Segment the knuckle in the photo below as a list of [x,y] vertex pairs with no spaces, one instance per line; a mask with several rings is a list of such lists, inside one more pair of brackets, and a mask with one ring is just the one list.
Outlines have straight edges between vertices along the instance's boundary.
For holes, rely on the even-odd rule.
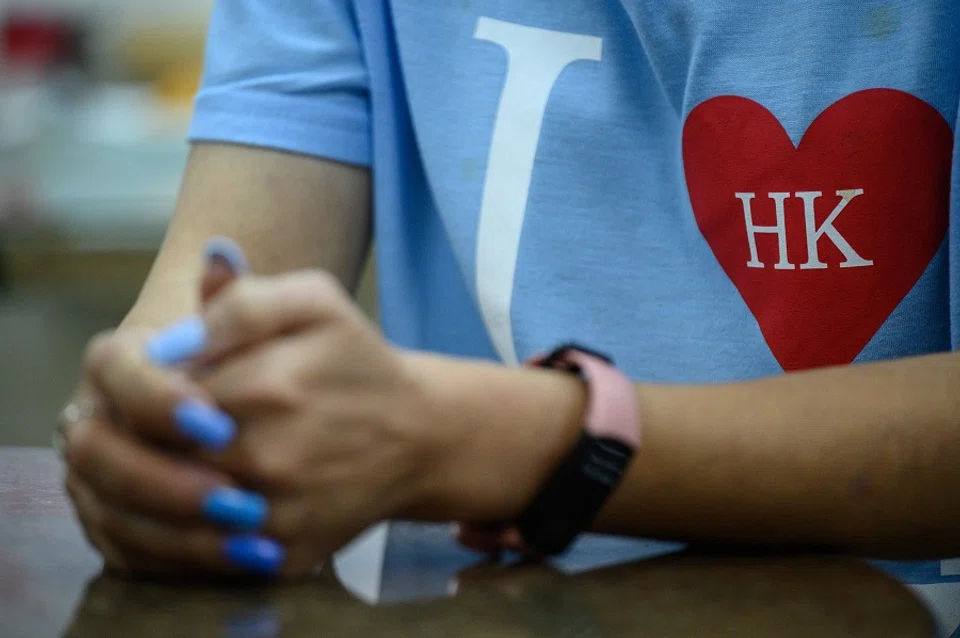
[[90,370],[96,370],[102,367],[115,356],[117,347],[114,331],[104,331],[91,338],[87,345],[83,359],[85,369]]
[[254,454],[251,460],[251,470],[257,481],[273,489],[281,489],[288,488],[295,483],[299,468],[295,459],[290,455],[278,450],[265,450]]
[[303,286],[304,292],[313,298],[320,299],[328,299],[338,297],[343,291],[341,283],[333,274],[326,270],[311,270],[301,274],[298,283]]
[[206,384],[203,388],[217,398],[218,404],[227,411],[236,414],[267,414],[288,413],[303,405],[304,391],[289,379],[289,374],[285,372],[275,373],[268,370],[269,363],[263,363],[256,374],[230,383],[229,388],[220,382],[214,385]]
[[131,334],[120,335],[115,332],[96,337],[91,341],[84,359],[85,371],[109,385],[141,375],[146,364]]
[[350,297],[340,280],[329,271],[321,270],[304,272],[298,282],[298,295],[302,303],[314,314],[327,314],[333,309],[341,308],[345,303],[350,301]]
[[224,314],[230,317],[230,321],[240,333],[256,333],[259,329],[263,322],[263,316],[255,301],[255,295],[254,284],[247,280],[239,280],[231,287],[224,303]]
[[263,376],[255,384],[251,384],[248,395],[248,401],[259,408],[264,408],[274,410],[288,410],[300,404],[301,397],[297,385],[287,380],[284,375],[267,370]]

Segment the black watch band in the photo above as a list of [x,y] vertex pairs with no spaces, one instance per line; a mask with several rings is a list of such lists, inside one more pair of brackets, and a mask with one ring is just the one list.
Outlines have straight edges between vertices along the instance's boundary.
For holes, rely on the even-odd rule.
[[[567,371],[577,375],[588,387],[588,404],[582,431],[576,445],[547,481],[533,501],[514,523],[524,545],[537,554],[548,556],[563,553],[580,534],[589,528],[626,471],[638,444],[639,420],[633,388],[629,381],[615,369],[609,357],[574,344],[567,344],[532,362],[536,366]],[[631,415],[624,419],[624,409]],[[607,409],[611,404],[620,410]]]

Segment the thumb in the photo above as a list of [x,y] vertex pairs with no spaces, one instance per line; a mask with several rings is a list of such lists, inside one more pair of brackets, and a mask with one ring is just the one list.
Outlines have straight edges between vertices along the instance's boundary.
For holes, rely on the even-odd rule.
[[205,269],[201,280],[200,291],[201,305],[205,306],[230,283],[237,278],[249,272],[249,267],[243,250],[238,243],[231,239],[224,237],[216,237],[205,243],[204,252]]

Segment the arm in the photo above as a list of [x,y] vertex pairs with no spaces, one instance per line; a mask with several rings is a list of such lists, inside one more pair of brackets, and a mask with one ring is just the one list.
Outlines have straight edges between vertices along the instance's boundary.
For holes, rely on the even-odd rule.
[[[227,235],[249,247],[248,262],[258,271],[272,273],[307,267],[327,268],[348,288],[355,284],[369,240],[370,214],[369,171],[344,164],[248,147],[221,145],[196,145],[190,157],[177,209],[156,261],[134,307],[127,316],[117,336],[131,328],[156,328],[199,310],[199,288],[204,266],[200,247],[213,235]],[[107,437],[93,444],[100,453],[113,454],[124,448],[132,461],[124,470],[115,465],[99,465],[79,479],[75,456],[67,452],[69,463],[66,485],[90,542],[99,549],[112,569],[156,570],[156,564],[120,541],[97,522],[118,498],[99,484],[92,488],[92,474],[139,494],[156,494],[158,490],[137,488],[145,479],[159,486],[163,468],[193,488],[205,491],[216,485],[231,485],[230,478],[119,435],[119,428],[97,417],[70,424],[70,433],[93,427],[94,422]],[[118,392],[106,393],[87,367],[74,394],[74,404],[109,401],[114,410]],[[139,391],[132,376],[125,373],[120,387],[135,394]],[[144,530],[133,525],[132,538],[147,539]],[[142,352],[142,343],[137,343],[135,351]]]
[[[271,550],[270,569],[300,576],[376,521],[393,518],[482,522],[516,519],[578,437],[586,390],[574,376],[550,371],[521,369],[398,350],[386,343],[333,278],[316,270],[275,277],[243,276],[204,304],[204,343],[176,343],[176,330],[162,337],[177,350],[177,360],[196,359],[205,369],[195,388],[183,388],[178,375],[151,366],[141,345],[128,338],[99,343],[87,359],[90,372],[115,398],[126,423],[145,438],[181,443],[191,440],[193,428],[179,428],[177,412],[185,397],[206,396],[239,424],[228,447],[202,455],[204,470],[219,472],[219,477],[196,477],[170,466],[152,448],[131,449],[111,428],[92,420],[69,436],[68,458],[79,476],[134,511],[145,510],[162,519],[212,520],[222,525],[252,526],[244,510],[209,516],[203,503],[226,476],[262,492],[255,526],[292,553]],[[960,406],[953,390],[960,382],[960,360],[955,353],[818,371],[721,386],[635,386],[644,413],[643,446],[597,523],[597,531],[700,542],[806,546],[893,557],[945,557],[960,549],[959,471],[952,462],[960,446],[955,418]],[[143,556],[183,556],[213,569],[223,569],[221,530],[205,527],[144,539],[136,519],[121,511],[103,531],[138,547]],[[91,503],[88,516],[97,521],[98,503]]]
[[251,147],[213,144],[197,144],[190,155],[177,208],[159,253],[135,305],[124,320],[123,327],[158,327],[197,310],[197,285],[203,268],[201,247],[211,236],[226,235],[244,245],[254,271],[269,274],[309,267],[331,270],[351,291],[355,287],[370,241],[370,193],[369,172],[365,169],[331,161]]
[[316,0],[306,3],[295,0],[226,0],[216,2],[211,16],[202,87],[197,97],[189,138],[195,142],[172,223],[149,278],[124,325],[161,325],[196,310],[196,284],[201,274],[201,246],[213,235],[228,235],[245,248],[253,271],[268,274],[309,267],[329,269],[352,291],[370,241],[370,172],[358,166],[370,163],[367,76],[350,0]]
[[[118,329],[155,329],[199,311],[198,285],[203,267],[202,245],[216,235],[226,235],[246,246],[251,267],[261,273],[275,273],[309,267],[329,269],[348,289],[354,290],[370,241],[370,177],[367,169],[323,159],[245,146],[201,143],[195,145],[189,158],[175,214],[146,281],[132,307]],[[73,403],[97,396],[86,376],[81,376],[72,396]]]
[[[645,537],[708,542],[808,545],[894,558],[929,558],[960,554],[960,355],[943,354],[911,359],[806,372],[736,384],[708,386],[635,386],[643,413],[643,442],[632,466],[596,522],[597,531]],[[553,372],[520,370],[422,357],[426,409],[437,428],[457,440],[435,442],[459,453],[436,465],[425,484],[414,517],[479,521],[515,518],[574,443],[586,393],[575,379]]]

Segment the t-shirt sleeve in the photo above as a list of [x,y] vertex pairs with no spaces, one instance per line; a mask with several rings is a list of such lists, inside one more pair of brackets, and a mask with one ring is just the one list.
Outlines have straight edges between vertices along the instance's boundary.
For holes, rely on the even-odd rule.
[[369,81],[357,25],[351,0],[217,0],[211,19],[202,85],[196,100],[193,119],[188,136],[191,141],[216,141],[273,148],[367,166],[371,161]]

